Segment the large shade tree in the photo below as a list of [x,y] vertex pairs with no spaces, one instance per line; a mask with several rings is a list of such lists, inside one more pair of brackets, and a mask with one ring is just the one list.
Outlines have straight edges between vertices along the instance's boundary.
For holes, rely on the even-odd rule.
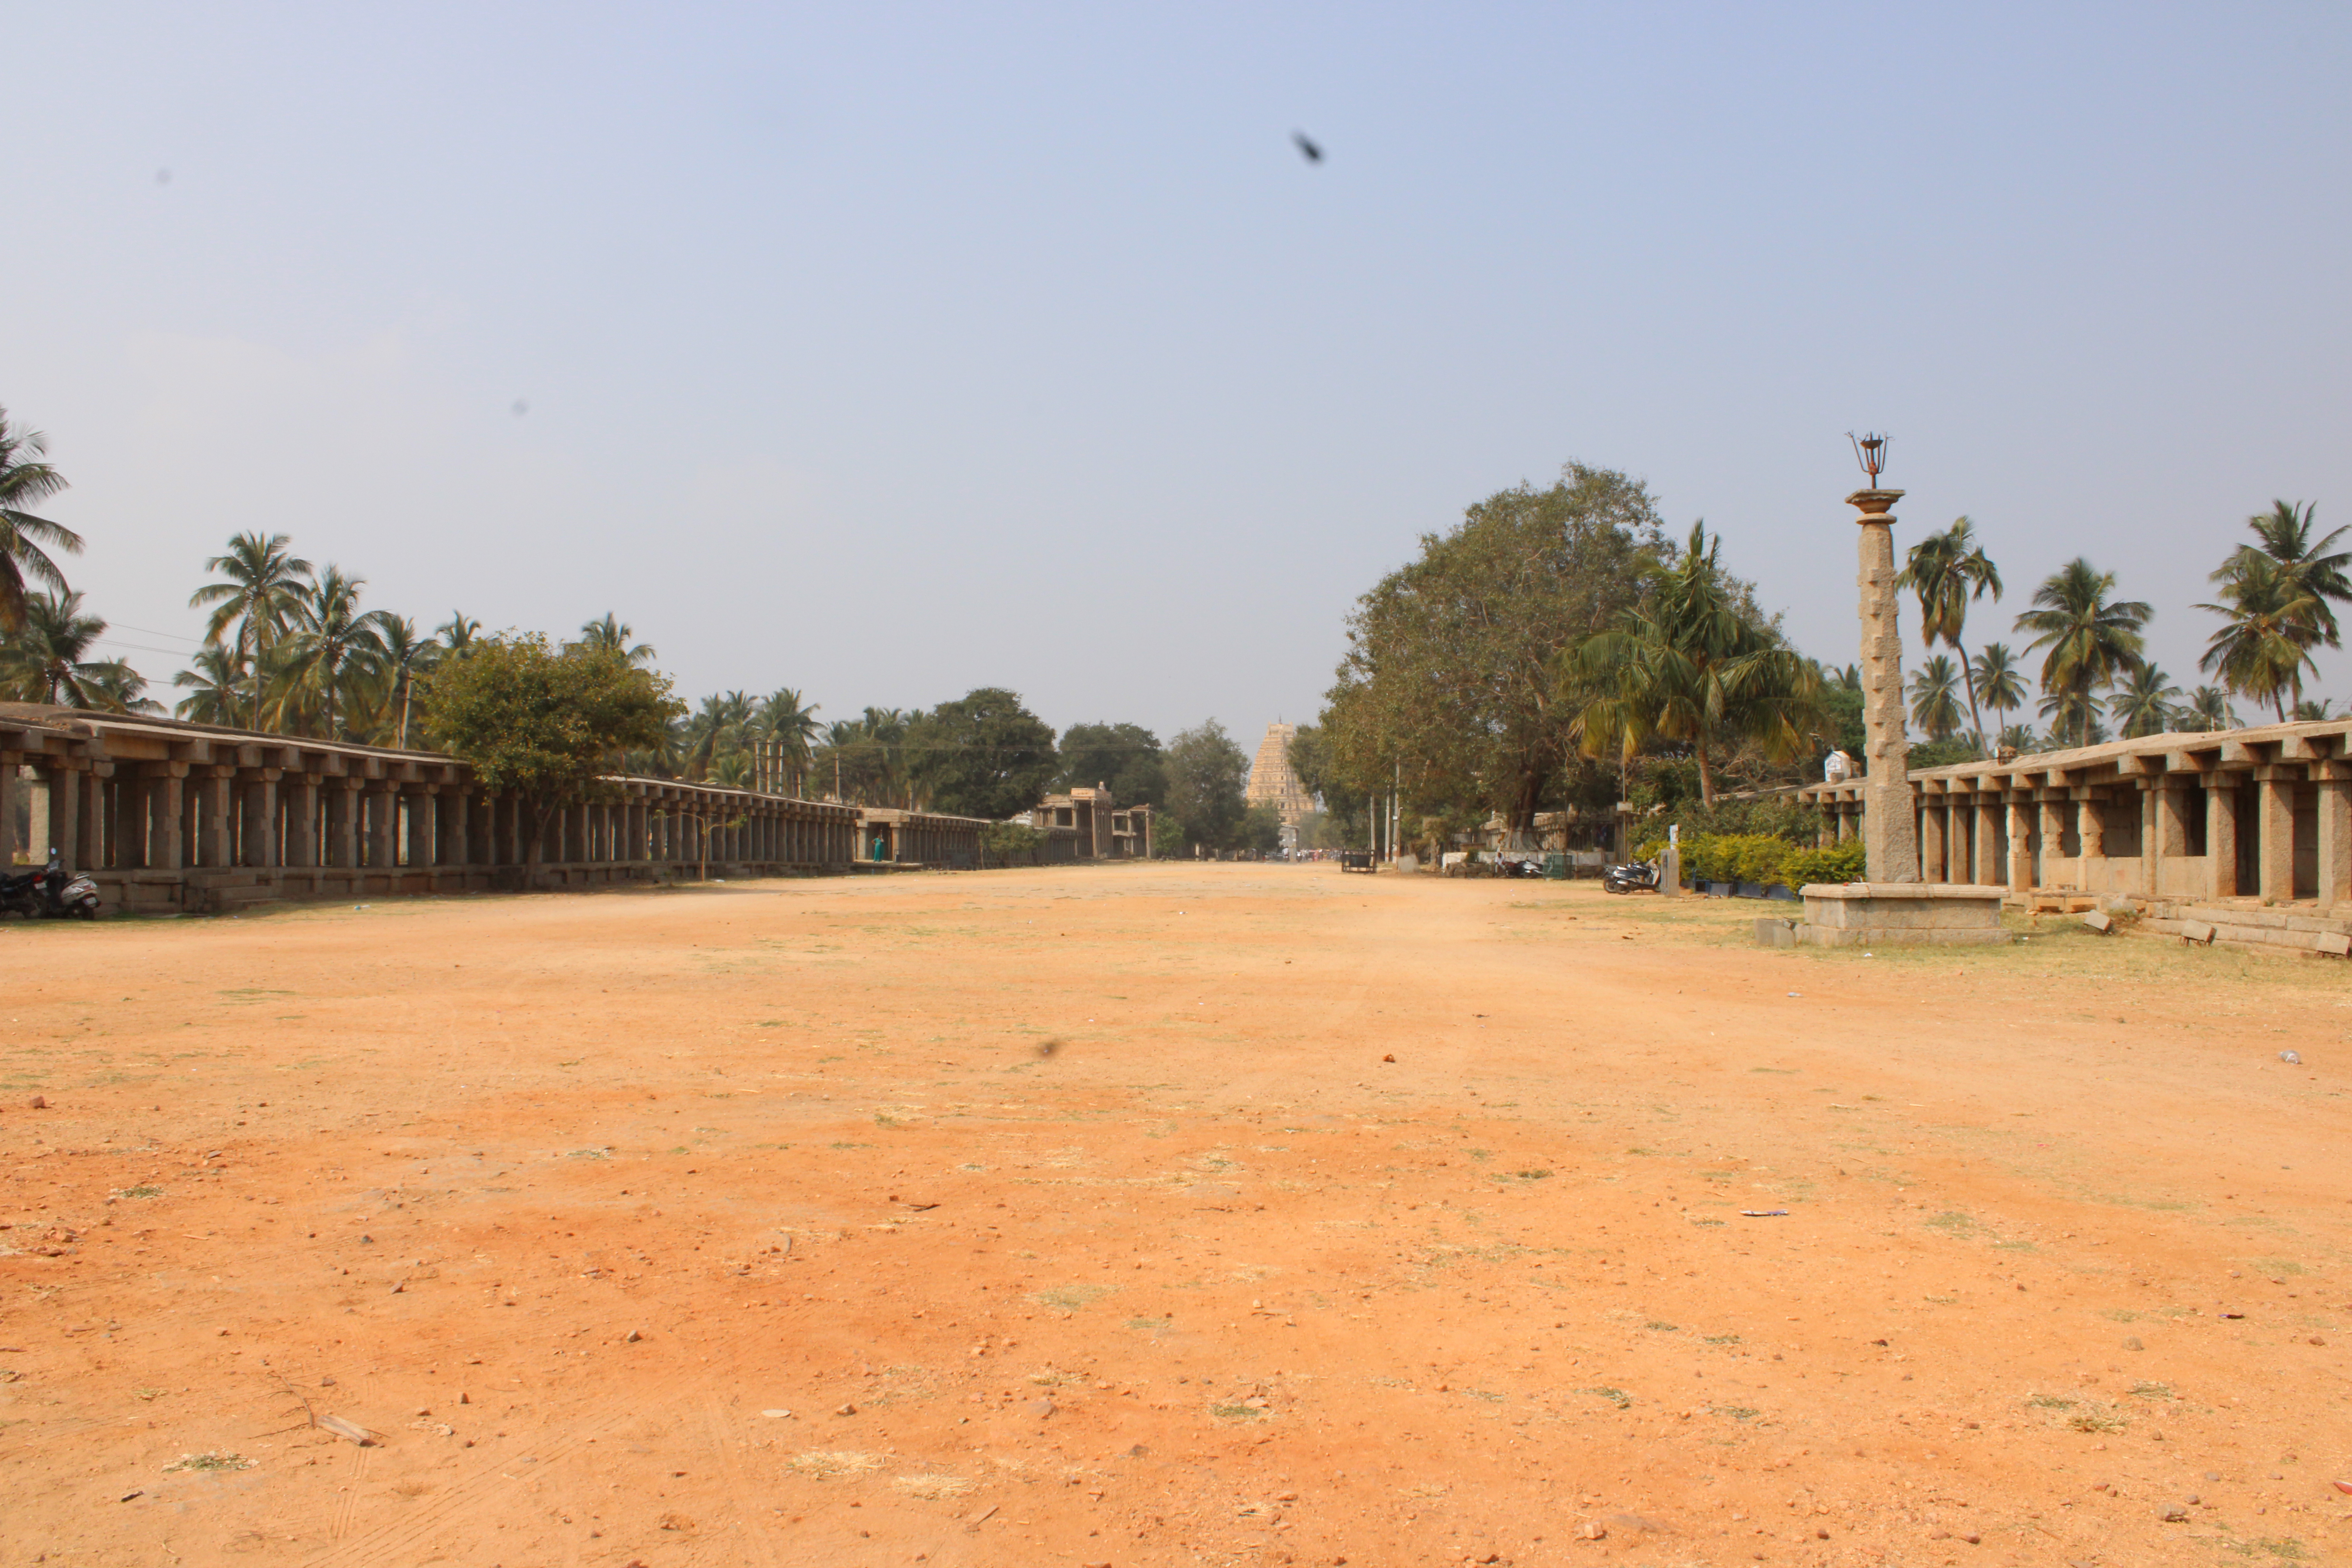
[[532,634],[476,640],[467,657],[444,661],[429,677],[428,734],[434,743],[469,763],[487,790],[520,795],[531,825],[526,858],[533,872],[541,861],[545,827],[557,809],[615,797],[610,778],[626,752],[656,745],[667,721],[680,710],[666,678],[631,664],[625,649],[572,645],[558,649],[543,636]]
[[1653,501],[1643,485],[1617,472],[1570,462],[1550,488],[1504,489],[1468,508],[1460,525],[1423,536],[1419,556],[1385,577],[1360,598],[1348,619],[1348,647],[1320,723],[1330,751],[1326,785],[1336,798],[1387,791],[1400,776],[1410,796],[1498,811],[1515,831],[1528,828],[1536,811],[1561,803],[1580,785],[1598,799],[1607,796],[1609,774],[1580,757],[1571,727],[1585,693],[1560,691],[1559,658],[1612,625],[1638,600],[1666,550]]
[[2035,592],[2032,608],[2016,616],[2016,630],[2035,634],[2028,650],[2046,649],[2041,678],[2047,698],[2042,711],[2054,720],[2053,733],[2074,728],[2076,745],[2089,744],[2100,702],[2093,694],[2137,664],[2144,651],[2144,627],[2154,613],[2146,602],[2113,600],[2116,574],[2097,570],[2086,558],[2077,558],[2047,578]]
[[43,433],[15,428],[5,407],[0,407],[0,632],[16,633],[26,626],[28,584],[39,583],[62,595],[67,584],[49,551],[77,553],[84,547],[79,534],[28,510],[68,488],[68,481],[46,460],[47,442]]
[[1161,744],[1152,731],[1131,722],[1076,723],[1064,731],[1058,743],[1062,765],[1056,786],[1065,789],[1099,784],[1108,786],[1118,805],[1160,805],[1165,796],[1166,782]]
[[1036,806],[1060,766],[1054,729],[1024,706],[1017,694],[1006,689],[982,688],[940,704],[909,726],[905,743],[909,781],[932,809],[950,815],[1001,820]]
[[1164,808],[1181,829],[1181,840],[1171,835],[1165,838],[1170,847],[1183,841],[1211,848],[1230,848],[1237,843],[1246,818],[1245,794],[1250,761],[1218,721],[1212,720],[1176,734],[1163,753],[1167,792]]

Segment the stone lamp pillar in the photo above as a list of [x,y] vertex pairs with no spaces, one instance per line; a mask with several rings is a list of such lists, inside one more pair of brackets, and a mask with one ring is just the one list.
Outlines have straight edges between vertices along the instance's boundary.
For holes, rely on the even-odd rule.
[[1870,883],[1909,883],[1921,881],[1915,810],[1908,781],[1898,616],[1898,592],[1890,508],[1906,493],[1898,489],[1864,489],[1845,499],[1860,511],[1859,572],[1862,678],[1867,764],[1863,788],[1866,878]]

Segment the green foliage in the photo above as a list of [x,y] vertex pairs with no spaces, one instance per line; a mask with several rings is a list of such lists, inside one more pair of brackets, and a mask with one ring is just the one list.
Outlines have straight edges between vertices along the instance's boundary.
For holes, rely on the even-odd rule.
[[1800,888],[1808,883],[1842,883],[1864,879],[1866,873],[1866,852],[1862,840],[1858,837],[1823,848],[1801,849],[1789,856],[1783,866],[1783,880],[1792,888]]
[[1570,728],[1586,755],[1630,762],[1644,746],[1662,741],[1691,747],[1702,800],[1712,805],[1715,790],[1709,750],[1743,740],[1757,745],[1773,763],[1792,763],[1821,728],[1821,668],[1792,651],[1755,609],[1751,594],[1719,566],[1720,540],[1694,524],[1687,544],[1643,603],[1625,611],[1612,627],[1587,638],[1555,659],[1555,698],[1576,713]]
[[1946,740],[1927,742],[1913,745],[1908,750],[1908,766],[1912,769],[1932,768],[1979,760],[1979,752],[1972,735],[1958,734]]
[[45,548],[79,553],[84,542],[72,530],[23,510],[68,488],[68,481],[45,459],[46,439],[42,433],[12,427],[5,408],[0,408],[0,630],[15,633],[24,628],[28,583],[40,582],[59,596],[68,592],[67,581]]
[[1162,805],[1167,789],[1161,745],[1153,732],[1132,723],[1076,723],[1064,731],[1060,742],[1061,771],[1055,785],[1060,789],[1108,785],[1118,806]]
[[1181,826],[1184,841],[1214,849],[1233,847],[1247,810],[1244,796],[1250,761],[1216,721],[1211,720],[1197,727],[1179,733],[1166,750],[1164,763],[1167,779],[1166,813]]
[[2077,558],[2052,574],[2036,591],[2033,608],[2016,616],[2016,629],[2036,633],[2030,648],[2048,649],[2042,672],[2045,716],[2055,717],[2061,729],[2073,729],[2077,745],[2093,743],[2091,732],[2099,706],[2092,689],[2111,684],[2140,660],[2144,647],[2143,629],[2154,612],[2145,602],[2110,600],[2116,574],[2098,571],[2084,558]]
[[1236,831],[1234,847],[1262,853],[1269,853],[1280,848],[1282,820],[1279,809],[1268,802],[1247,806]]
[[1016,822],[992,821],[980,833],[983,866],[1036,865],[1040,862],[1047,834]]
[[1553,698],[1553,666],[1559,654],[1609,626],[1639,599],[1668,547],[1646,489],[1622,474],[1570,463],[1551,488],[1502,490],[1468,508],[1457,528],[1423,536],[1419,557],[1383,578],[1360,599],[1349,620],[1349,647],[1321,721],[1331,755],[1310,777],[1336,813],[1391,787],[1401,767],[1408,798],[1417,804],[1490,807],[1523,827],[1538,809],[1578,799],[1602,805],[1612,793],[1612,771],[1579,757],[1568,727],[1572,713]]
[[[1864,849],[1858,839],[1827,848],[1816,848],[1771,833],[1683,833],[1681,839],[1681,863],[1685,879],[1698,882],[1782,883],[1793,889],[1810,882],[1845,882],[1864,876]],[[1665,848],[1664,837],[1647,838],[1634,850],[1638,858],[1654,859]]]
[[625,751],[655,744],[682,706],[671,696],[667,679],[632,665],[622,651],[578,645],[558,649],[541,633],[477,640],[467,658],[447,660],[431,674],[430,732],[436,744],[470,763],[487,791],[519,793],[536,815],[529,858],[537,863],[545,823],[556,808],[609,796],[613,788],[604,778]]
[[983,688],[942,704],[910,726],[907,740],[910,779],[936,812],[999,820],[1030,809],[1042,798],[1060,765],[1054,730],[1024,706],[1018,695],[1005,689]]

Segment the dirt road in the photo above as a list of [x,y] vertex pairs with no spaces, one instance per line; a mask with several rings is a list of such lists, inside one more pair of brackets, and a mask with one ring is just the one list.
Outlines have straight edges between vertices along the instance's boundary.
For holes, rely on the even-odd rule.
[[[1324,867],[1122,867],[316,908],[240,919],[0,928],[9,980],[0,1093],[0,1562],[64,1563],[852,1564],[2220,1563],[2339,1560],[2352,1542],[2352,1426],[2345,1403],[2352,968],[2063,933],[1966,955],[1773,953],[1744,943],[1751,907],[1612,899],[1581,886],[1350,877]],[[309,1423],[314,1414],[376,1433],[365,1447]]]

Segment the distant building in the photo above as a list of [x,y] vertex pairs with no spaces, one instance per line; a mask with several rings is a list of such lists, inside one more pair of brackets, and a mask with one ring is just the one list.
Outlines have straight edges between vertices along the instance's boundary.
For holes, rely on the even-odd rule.
[[1245,796],[1246,803],[1253,806],[1264,804],[1276,805],[1286,827],[1295,827],[1313,808],[1313,802],[1297,776],[1290,759],[1290,745],[1297,733],[1297,725],[1278,721],[1269,725],[1252,763]]
[[1108,786],[1076,787],[1066,794],[1048,795],[1035,809],[1011,819],[1047,835],[1044,857],[1047,861],[1149,858],[1151,852],[1151,808],[1142,805],[1118,808]]

